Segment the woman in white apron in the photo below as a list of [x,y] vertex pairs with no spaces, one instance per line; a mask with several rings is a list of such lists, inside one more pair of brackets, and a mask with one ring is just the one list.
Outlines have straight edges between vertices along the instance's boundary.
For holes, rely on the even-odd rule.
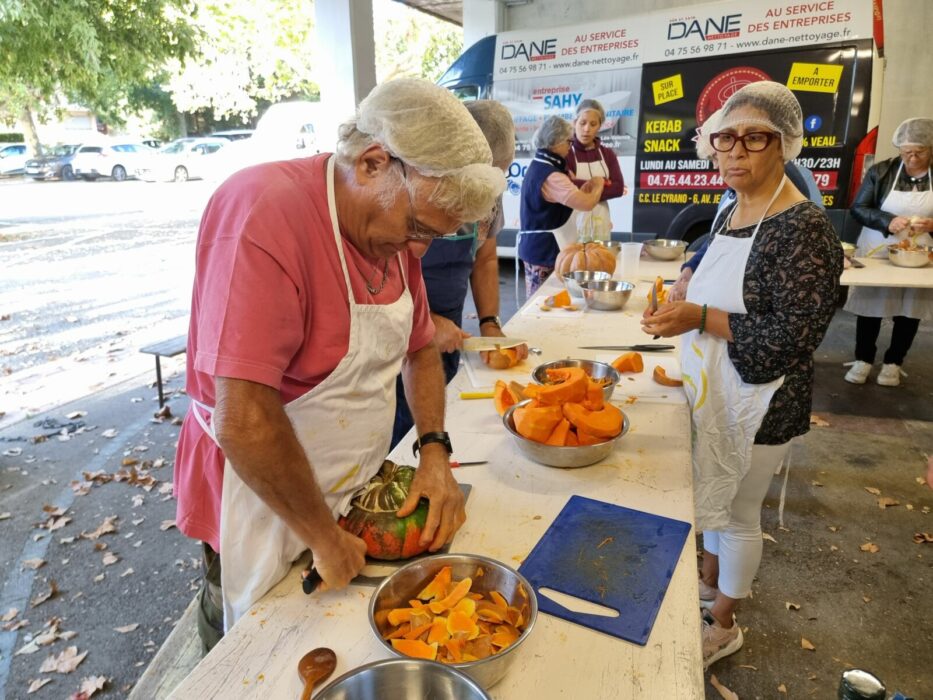
[[516,286],[518,259],[523,262],[525,269],[526,293],[530,298],[553,271],[557,256],[560,250],[576,241],[576,230],[571,218],[574,210],[592,210],[599,202],[603,187],[603,178],[595,177],[579,188],[569,178],[566,168],[566,158],[570,149],[573,127],[568,121],[558,116],[551,116],[546,119],[532,137],[536,152],[524,175],[521,191],[520,218],[520,230],[517,237]]
[[702,625],[704,666],[739,650],[744,635],[733,617],[740,600],[748,596],[762,556],[760,511],[772,477],[788,452],[790,439],[808,431],[813,371],[813,355],[831,320],[843,261],[838,239],[826,215],[794,187],[785,176],[783,164],[800,153],[803,121],[798,101],[784,85],[761,81],[736,92],[725,105],[719,130],[709,135],[723,179],[737,194],[736,204],[726,212],[703,260],[691,280],[685,300],[663,305],[654,315],[647,311],[642,323],[646,333],[668,337],[685,334],[681,344],[682,376],[691,412],[696,527],[703,530],[703,565],[699,584],[700,606],[707,608]]
[[[887,258],[887,246],[906,240],[922,246],[933,246],[933,183],[931,179],[931,152],[933,148],[933,119],[906,119],[895,132],[892,143],[901,151],[899,156],[876,164],[869,170],[851,209],[852,214],[863,226],[857,242],[857,255]],[[933,320],[933,289],[866,287],[852,287],[844,309],[857,315],[855,359],[844,378],[850,383],[863,384],[867,381],[876,356],[876,345],[883,317],[894,319],[891,340],[876,381],[881,386],[899,386],[902,373],[901,368],[922,320]]]
[[611,238],[612,222],[607,201],[627,194],[618,160],[612,149],[601,144],[598,134],[605,122],[606,114],[602,104],[593,98],[580,101],[573,124],[574,137],[567,159],[567,171],[576,186],[581,187],[595,177],[603,178],[604,184],[599,203],[589,211],[574,211],[567,226],[573,226],[573,239],[607,241]]

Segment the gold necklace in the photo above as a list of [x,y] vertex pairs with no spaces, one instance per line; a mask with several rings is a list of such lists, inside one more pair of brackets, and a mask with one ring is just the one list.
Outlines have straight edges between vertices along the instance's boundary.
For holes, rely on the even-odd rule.
[[[375,295],[379,294],[385,286],[389,275],[388,268],[389,259],[387,257],[384,261],[384,267],[382,277],[378,287],[374,287],[372,283],[374,278],[378,272],[378,264],[377,262],[371,275],[365,280],[367,289],[370,294]],[[354,259],[354,265],[360,273],[365,277],[365,273],[360,268]]]

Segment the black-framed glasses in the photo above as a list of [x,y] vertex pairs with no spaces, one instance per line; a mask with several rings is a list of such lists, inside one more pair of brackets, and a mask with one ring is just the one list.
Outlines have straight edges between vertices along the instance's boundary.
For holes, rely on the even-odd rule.
[[406,167],[404,161],[398,159],[402,169],[403,177],[405,181],[403,185],[407,195],[409,204],[409,210],[408,214],[409,222],[409,234],[405,237],[409,240],[429,240],[455,238],[459,236],[458,231],[447,233],[440,233],[426,227],[419,222],[416,216],[416,211],[414,206],[408,179]]
[[719,152],[728,152],[732,151],[738,142],[742,142],[744,149],[749,152],[759,152],[765,150],[768,146],[775,138],[779,138],[779,134],[772,132],[749,132],[742,136],[727,132],[714,132],[709,136],[710,143],[715,150]]

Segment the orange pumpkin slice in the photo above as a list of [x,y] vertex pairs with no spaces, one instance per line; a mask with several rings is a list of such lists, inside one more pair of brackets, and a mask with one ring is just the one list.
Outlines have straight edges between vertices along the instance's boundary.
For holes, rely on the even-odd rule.
[[446,597],[439,601],[430,602],[429,606],[430,610],[436,615],[452,608],[465,597],[470,590],[472,583],[471,579],[467,577],[457,583],[450,593]]
[[420,640],[394,639],[391,642],[394,648],[402,654],[414,658],[430,660],[435,660],[437,656],[438,643],[428,644]]
[[545,442],[545,444],[556,446],[564,446],[565,444],[567,435],[571,427],[569,421],[562,419],[554,429]]
[[659,384],[670,387],[679,387],[683,386],[683,381],[671,378],[667,376],[666,371],[662,366],[658,365],[653,369],[652,379]]
[[611,362],[612,366],[621,373],[629,372],[638,373],[642,372],[644,368],[643,360],[641,354],[637,352],[626,352],[621,355]]
[[432,628],[433,622],[426,622],[428,623],[413,628],[403,636],[404,639],[409,640],[417,639],[428,632]]
[[519,362],[517,350],[510,348],[500,348],[502,349],[492,350],[487,353],[485,357],[485,361],[487,365],[494,369],[507,369],[514,366]]
[[549,305],[556,308],[568,307],[572,305],[571,297],[568,291],[565,289],[550,297],[548,297]]
[[463,662],[461,641],[459,639],[451,638],[444,642],[444,646],[455,663]]
[[606,439],[613,438],[621,432],[623,424],[623,416],[620,410],[611,404],[606,404],[600,411],[590,411],[580,404],[566,402],[563,406],[563,413],[566,419],[577,428],[578,437],[583,445],[582,432],[594,437]]
[[510,625],[499,625],[491,638],[492,644],[501,648],[507,647],[514,643],[519,638],[520,634],[515,628]]
[[447,627],[447,618],[439,616],[434,618],[431,628],[429,632],[427,641],[429,644],[434,643],[444,644],[450,637]]
[[419,593],[417,597],[422,600],[435,600],[446,596],[447,589],[451,582],[452,576],[452,568],[449,566],[444,566],[438,573],[432,581]]
[[414,608],[398,608],[390,611],[388,615],[388,623],[394,626],[397,626],[405,622],[410,622],[412,614],[415,610]]
[[497,412],[501,417],[509,407],[517,403],[514,399],[512,394],[509,390],[508,386],[503,380],[497,380],[494,389],[494,405]]
[[563,418],[560,406],[547,406],[539,408],[527,407],[518,408],[512,413],[516,431],[522,436],[534,441],[544,443],[557,425]]
[[470,615],[458,610],[453,610],[447,618],[447,630],[451,638],[463,640],[475,639],[479,634],[479,628]]

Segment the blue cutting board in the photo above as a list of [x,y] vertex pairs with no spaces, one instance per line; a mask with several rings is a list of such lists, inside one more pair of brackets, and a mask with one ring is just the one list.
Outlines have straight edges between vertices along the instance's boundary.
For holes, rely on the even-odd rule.
[[579,496],[572,496],[519,569],[537,591],[547,588],[616,610],[620,616],[612,617],[572,611],[538,593],[539,610],[563,619],[644,646],[647,641],[691,526],[687,523]]

